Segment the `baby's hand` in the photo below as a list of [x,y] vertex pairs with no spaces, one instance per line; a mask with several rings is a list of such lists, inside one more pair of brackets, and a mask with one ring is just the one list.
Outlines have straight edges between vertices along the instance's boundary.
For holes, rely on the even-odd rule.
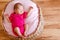
[[31,5],[29,8],[30,10],[34,8],[32,7]]
[[28,14],[27,17],[29,17],[31,10],[32,12],[33,7],[31,5],[28,10]]
[[29,13],[33,8],[34,7],[30,6],[28,12]]

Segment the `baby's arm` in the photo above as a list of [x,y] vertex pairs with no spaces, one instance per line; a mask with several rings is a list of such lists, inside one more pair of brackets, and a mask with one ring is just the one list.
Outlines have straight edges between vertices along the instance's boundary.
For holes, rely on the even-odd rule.
[[33,8],[31,5],[28,10],[28,15],[26,16],[29,16],[31,11]]
[[9,18],[8,14],[5,14],[4,16],[7,20],[10,24],[11,23],[9,19]]
[[24,34],[27,38],[28,34],[27,36],[27,32],[29,29],[28,24],[23,25],[25,26],[25,30]]

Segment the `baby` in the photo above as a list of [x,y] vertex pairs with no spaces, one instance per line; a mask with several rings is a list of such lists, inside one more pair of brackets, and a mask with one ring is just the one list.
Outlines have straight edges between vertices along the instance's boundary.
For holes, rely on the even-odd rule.
[[7,20],[12,24],[12,29],[14,34],[17,36],[25,38],[26,36],[25,37],[26,32],[25,31],[27,30],[28,26],[29,25],[25,24],[25,19],[29,16],[29,12],[32,11],[30,10],[34,8],[30,6],[28,12],[24,11],[24,6],[22,4],[18,3],[17,2],[14,6],[14,11],[8,18],[6,15]]

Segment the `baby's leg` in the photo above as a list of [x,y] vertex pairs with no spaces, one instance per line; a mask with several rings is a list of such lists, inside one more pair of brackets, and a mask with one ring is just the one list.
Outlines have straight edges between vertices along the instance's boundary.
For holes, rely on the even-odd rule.
[[21,33],[19,27],[16,27],[14,30],[19,36],[25,38]]
[[28,25],[26,23],[25,28],[25,30],[24,35],[27,36],[27,33],[29,29]]

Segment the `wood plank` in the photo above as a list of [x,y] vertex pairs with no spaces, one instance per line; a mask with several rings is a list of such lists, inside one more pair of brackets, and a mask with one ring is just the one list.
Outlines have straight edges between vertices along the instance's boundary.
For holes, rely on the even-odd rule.
[[2,17],[0,15],[0,30],[3,30],[2,23]]
[[32,0],[35,1],[52,1],[50,0]]
[[60,15],[55,15],[57,16],[52,15],[54,16],[45,16],[44,19],[48,25],[48,22],[50,24],[54,24],[52,23],[56,24],[59,24],[60,22]]
[[60,15],[60,7],[44,7],[42,8],[43,14],[44,16],[48,16],[55,15]]
[[60,29],[44,29],[41,35],[40,36],[42,37],[39,37],[35,40],[60,40]]
[[0,4],[2,2],[8,2],[12,0],[0,0]]
[[2,18],[2,10],[0,10],[0,30],[3,30]]
[[5,7],[7,3],[7,2],[3,3],[0,3],[0,10],[3,10]]
[[52,2],[54,1],[36,1],[35,3],[37,4],[41,7],[60,7],[60,1],[58,0],[56,1]]
[[60,23],[60,7],[56,8],[43,8],[42,12],[43,10],[43,14],[45,22],[45,26],[46,25],[58,24]]
[[0,16],[2,16],[2,10],[0,10]]
[[60,29],[60,24],[53,24],[49,25],[45,25],[44,28],[47,29]]

